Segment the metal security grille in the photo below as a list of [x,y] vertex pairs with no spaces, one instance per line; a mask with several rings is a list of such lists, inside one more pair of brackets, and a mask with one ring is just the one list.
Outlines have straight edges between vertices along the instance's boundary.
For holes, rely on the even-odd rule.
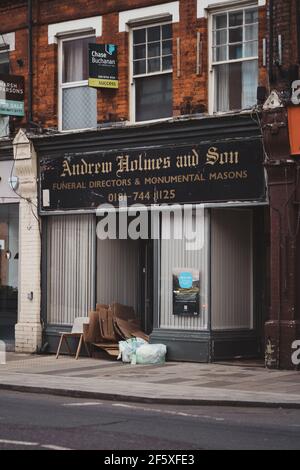
[[49,218],[47,228],[47,318],[48,324],[59,325],[72,325],[76,317],[87,316],[89,312],[93,307],[94,302],[95,284],[95,238],[96,234],[95,221],[93,215],[80,215],[73,216],[69,215]]
[[63,129],[65,130],[97,128],[97,90],[84,86],[79,87],[63,89]]

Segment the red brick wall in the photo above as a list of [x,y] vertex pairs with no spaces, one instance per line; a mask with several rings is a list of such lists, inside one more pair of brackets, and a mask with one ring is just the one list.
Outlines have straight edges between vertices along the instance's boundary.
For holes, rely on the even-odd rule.
[[[129,94],[128,33],[118,33],[118,11],[169,2],[162,0],[108,0],[104,1],[94,0],[35,0],[34,5],[34,94],[33,111],[34,121],[44,127],[58,127],[58,103],[57,44],[48,45],[48,24],[63,21],[99,15],[103,15],[103,34],[101,38],[97,38],[97,42],[108,42],[117,44],[119,49],[119,64],[120,86],[119,90],[98,90],[98,122],[129,119]],[[180,0],[180,23],[174,25],[174,116],[208,111],[208,36],[207,19],[196,19],[196,0]],[[11,53],[11,72],[24,75],[28,84],[27,36],[26,24],[27,18],[26,1],[15,1],[12,7],[10,2],[1,2],[0,16],[5,18],[5,23],[0,26],[0,33],[16,31],[16,51]],[[275,24],[274,35],[281,33],[284,37],[284,63],[286,68],[297,60],[296,35],[296,22],[292,21],[296,0],[285,1],[275,0]],[[262,39],[268,36],[269,22],[266,14],[266,10],[263,6],[260,10],[260,85],[264,85],[270,90],[268,79],[268,70],[262,66]],[[196,60],[197,32],[201,33],[203,43],[202,74],[196,75]],[[282,78],[278,70],[274,67],[274,74],[279,86],[286,86],[287,80]],[[180,38],[180,77],[177,76],[177,38]],[[24,67],[20,67],[17,62],[21,57],[24,61]]]
[[[278,0],[273,0],[273,27],[272,24],[268,25],[268,34],[271,27],[272,26],[273,34],[273,54],[274,64],[272,68],[271,81],[271,87],[284,91],[289,91],[290,87],[291,81],[295,79],[295,65],[299,63],[299,54],[297,36],[297,10],[296,5],[299,0],[290,0],[286,1]],[[282,66],[277,63],[278,57],[278,35],[282,35],[282,42],[283,46],[282,50],[283,54]],[[300,22],[300,18],[298,18],[298,22]],[[272,3],[268,0],[270,5]]]

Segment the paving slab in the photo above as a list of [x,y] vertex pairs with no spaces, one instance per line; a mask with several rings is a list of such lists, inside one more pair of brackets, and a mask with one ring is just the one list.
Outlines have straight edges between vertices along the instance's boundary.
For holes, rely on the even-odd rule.
[[72,358],[64,356],[56,360],[54,356],[20,355],[9,353],[7,365],[0,365],[0,389],[50,394],[80,398],[106,399],[131,402],[164,403],[182,405],[220,405],[224,406],[300,408],[300,374],[296,371],[271,371],[258,367],[250,367],[225,364],[168,363],[158,366],[132,365],[98,359],[83,358],[76,361]]

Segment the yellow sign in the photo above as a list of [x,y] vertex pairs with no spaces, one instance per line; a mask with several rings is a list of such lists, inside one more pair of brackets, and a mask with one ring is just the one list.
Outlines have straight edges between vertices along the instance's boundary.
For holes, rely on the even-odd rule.
[[89,81],[89,86],[95,88],[105,88],[118,89],[119,87],[119,81],[117,80],[98,79],[95,78],[90,78]]

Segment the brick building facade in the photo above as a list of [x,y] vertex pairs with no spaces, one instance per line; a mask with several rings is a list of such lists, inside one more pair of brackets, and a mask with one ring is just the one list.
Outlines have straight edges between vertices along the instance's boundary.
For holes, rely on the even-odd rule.
[[[227,219],[237,228],[231,239],[238,239],[236,213],[245,206],[245,223],[252,227],[250,239],[244,232],[245,247],[251,238],[253,258],[243,261],[252,265],[250,301],[255,315],[233,326],[234,313],[226,312],[228,323],[222,321],[221,301],[215,301],[212,293],[205,303],[216,313],[202,312],[203,318],[193,325],[193,321],[174,322],[171,313],[157,315],[153,311],[163,309],[161,298],[152,301],[152,320],[143,320],[155,340],[168,343],[171,359],[210,360],[237,357],[265,357],[268,367],[291,368],[292,341],[300,338],[300,311],[297,287],[299,276],[298,205],[293,204],[297,187],[298,161],[296,156],[290,164],[287,112],[290,97],[291,83],[299,78],[299,1],[256,0],[242,1],[189,0],[169,1],[157,0],[57,1],[4,1],[0,5],[0,68],[2,51],[9,55],[9,73],[25,77],[25,117],[10,117],[9,130],[0,140],[0,156],[4,159],[12,158],[12,142],[14,138],[15,174],[19,177],[20,213],[20,259],[19,316],[16,328],[16,350],[34,352],[47,343],[54,346],[57,339],[54,325],[68,326],[73,318],[64,321],[52,308],[44,291],[51,290],[51,276],[45,276],[49,267],[47,238],[51,238],[61,212],[48,217],[44,212],[40,185],[40,161],[48,155],[74,153],[76,147],[88,154],[99,148],[108,149],[132,147],[151,147],[149,143],[169,146],[178,139],[178,146],[200,142],[245,142],[261,138],[263,132],[269,198],[243,197],[234,205],[231,196],[211,200],[201,199],[190,202],[207,203],[210,232],[222,224],[225,231],[222,208],[229,210]],[[115,90],[104,89],[86,90],[87,113],[76,107],[86,86],[85,65],[79,78],[72,62],[72,53],[78,62],[78,50],[71,50],[73,41],[84,43],[85,39],[100,44],[115,44],[118,48],[119,89]],[[207,292],[211,290],[210,283],[219,279],[212,266],[205,278]],[[278,90],[278,101],[262,109],[262,105],[273,90]],[[207,249],[208,253],[222,247],[217,234]],[[143,106],[155,119],[138,119],[139,114],[145,116]],[[235,260],[229,271],[234,276],[239,260]],[[215,295],[216,299],[223,296],[221,287]],[[241,300],[237,298],[238,309],[244,309]],[[75,118],[83,124],[74,126]],[[287,184],[286,173],[293,182]],[[291,226],[293,237],[287,230]]]
[[[144,1],[104,2],[77,2],[71,6],[65,2],[53,2],[33,2],[33,86],[34,90],[33,113],[34,123],[44,129],[58,127],[58,101],[57,97],[58,81],[58,53],[57,40],[49,44],[48,25],[85,18],[101,16],[102,20],[101,34],[95,41],[102,43],[113,41],[119,48],[119,75],[120,87],[118,91],[99,92],[97,101],[98,105],[97,121],[99,125],[107,122],[130,121],[129,93],[130,83],[128,54],[129,50],[128,30],[119,32],[119,12],[174,2]],[[208,51],[209,34],[207,13],[202,17],[207,1],[186,0],[179,5],[180,15],[180,22],[173,25],[173,116],[204,113],[208,112],[208,81],[209,76]],[[10,65],[11,73],[25,75],[27,90],[28,88],[28,55],[27,2],[13,2],[2,3],[2,15],[6,19],[1,29],[2,34],[15,32],[16,49],[10,53]],[[266,37],[267,21],[265,8],[260,6],[259,33],[260,84],[266,87],[268,80],[266,70],[263,66],[262,39]],[[197,71],[197,32],[200,36],[201,52]],[[180,61],[176,60],[179,51]],[[27,124],[25,119],[21,125]]]

